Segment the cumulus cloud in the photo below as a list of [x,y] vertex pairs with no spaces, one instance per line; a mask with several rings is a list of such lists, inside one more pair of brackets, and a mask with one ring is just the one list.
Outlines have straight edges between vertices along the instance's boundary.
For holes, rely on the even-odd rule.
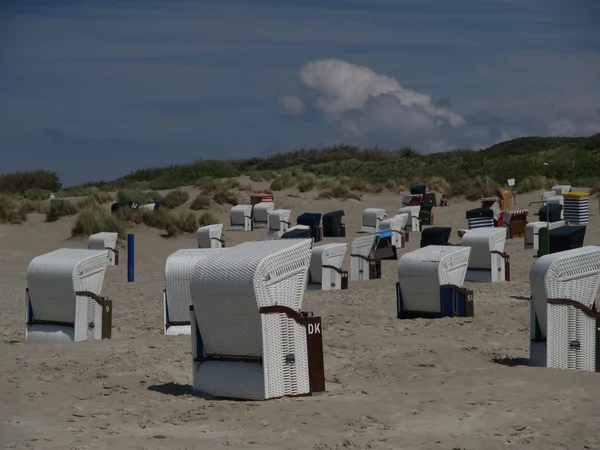
[[409,145],[428,152],[461,147],[481,148],[507,138],[538,134],[573,135],[582,130],[571,120],[559,116],[545,122],[505,120],[488,111],[480,111],[464,115],[452,109],[450,101],[446,99],[433,100],[430,95],[403,87],[396,79],[376,72],[369,68],[334,59],[307,62],[299,71],[298,79],[302,95],[281,94],[278,99],[287,114],[301,115],[311,110],[317,113],[337,134],[338,139],[362,145],[382,145],[394,147]]

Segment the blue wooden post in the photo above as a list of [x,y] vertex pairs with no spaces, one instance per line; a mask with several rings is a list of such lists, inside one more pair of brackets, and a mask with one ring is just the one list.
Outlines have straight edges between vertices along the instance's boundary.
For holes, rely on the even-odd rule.
[[134,282],[134,275],[135,253],[135,249],[134,234],[128,234],[127,239],[128,261],[128,267],[127,272],[128,282]]

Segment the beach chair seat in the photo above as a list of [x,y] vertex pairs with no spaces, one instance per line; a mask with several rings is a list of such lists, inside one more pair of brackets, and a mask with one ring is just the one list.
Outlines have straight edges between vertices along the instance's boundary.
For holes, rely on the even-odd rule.
[[262,400],[274,398],[315,394],[325,390],[321,318],[301,312],[311,256],[312,241],[287,239],[243,243],[233,248],[223,249],[197,262],[192,272],[190,290],[193,306],[189,309],[192,323],[193,389],[211,397],[249,400]]
[[380,238],[378,234],[372,234],[367,236],[361,237],[354,239],[351,245],[350,264],[350,281],[362,281],[372,279],[377,279],[381,278],[381,261],[375,258],[375,254]]
[[387,216],[385,209],[377,208],[367,208],[363,211],[362,220],[361,233],[371,233],[376,232],[380,230],[380,224]]
[[26,310],[26,321],[25,342],[46,343],[73,342],[97,339],[107,339],[111,338],[112,312],[112,300],[100,297],[106,269],[112,256],[109,250],[74,249],[64,248],[35,257],[30,263],[27,270],[27,285],[25,306]]
[[230,231],[250,231],[253,229],[252,212],[252,205],[235,205],[230,210]]
[[222,238],[222,234],[223,224],[212,224],[198,228],[197,233],[196,232],[197,238],[198,248],[204,249],[213,248],[219,248],[224,247],[225,242]]
[[348,288],[348,272],[342,270],[344,258],[347,251],[347,243],[331,243],[313,247],[309,269],[308,284],[308,289],[313,290],[339,290]]
[[407,226],[409,215],[405,213],[401,214],[398,214],[390,218],[383,220],[380,224],[380,230],[383,231],[390,229],[392,233],[391,242],[393,246],[397,249],[404,248],[407,241],[407,237],[408,233],[407,230]]
[[469,262],[471,247],[430,245],[411,252],[406,253],[398,260],[398,281],[396,285],[397,307],[397,315],[398,319],[453,317],[472,317],[474,313],[473,302],[473,291],[462,288]]
[[466,281],[481,282],[489,282],[510,281],[510,260],[509,255],[505,252],[506,234],[506,230],[502,227],[492,227],[490,228],[480,228],[472,230],[464,235],[461,240],[461,246],[471,248],[469,263],[465,279]]
[[409,232],[418,232],[421,230],[420,219],[419,220],[421,207],[420,205],[412,205],[410,206],[406,206],[402,207],[398,210],[397,215],[403,214],[407,214],[408,216],[407,228]]
[[431,228],[424,229],[421,234],[420,248],[422,248],[431,245],[435,245],[442,246],[449,245],[449,239],[451,234],[452,228],[450,227],[429,227]]
[[571,369],[600,372],[600,359],[598,355],[600,340],[600,315],[597,311],[596,298],[600,282],[600,246],[588,246],[551,254],[540,257],[534,264],[530,272],[530,284],[532,296],[530,314],[531,319],[530,332],[530,365],[563,369]]
[[322,214],[318,213],[304,213],[299,215],[297,219],[297,225],[304,225],[309,227],[311,231],[312,237],[314,242],[320,242],[322,239],[323,231],[322,233],[321,220]]
[[91,235],[88,240],[88,249],[93,250],[109,250],[109,260],[108,265],[118,265],[119,259],[119,251],[117,247],[118,237],[118,233],[110,232],[102,232]]
[[345,224],[341,221],[345,214],[343,210],[338,210],[327,213],[322,216],[323,237],[345,237],[346,235]]
[[208,257],[215,252],[222,251],[222,248],[201,248],[197,249],[182,249],[178,250],[167,257],[165,265],[165,287],[163,291],[163,316],[164,334],[169,336],[184,335],[188,335],[191,333],[189,308],[192,303],[191,299],[190,288],[191,272],[197,262],[202,259]]
[[253,228],[268,228],[269,224],[268,217],[270,212],[272,212],[275,208],[274,202],[261,202],[256,204],[252,208],[252,212]]
[[285,231],[289,228],[291,224],[290,219],[291,214],[291,210],[285,209],[278,209],[268,212],[268,229],[267,234],[271,236],[276,236],[281,237]]
[[[549,225],[546,221],[537,221],[535,222],[528,222],[526,226],[525,234],[524,239],[524,249],[532,249],[537,251],[539,248],[539,233],[540,229],[545,228]],[[566,225],[564,219],[559,221],[553,222],[549,222],[550,230],[564,226]]]

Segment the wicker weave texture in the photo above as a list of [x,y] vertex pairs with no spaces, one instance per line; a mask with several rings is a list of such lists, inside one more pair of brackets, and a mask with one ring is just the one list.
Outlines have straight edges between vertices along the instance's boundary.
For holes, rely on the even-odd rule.
[[409,310],[432,312],[440,312],[440,286],[448,284],[462,287],[469,262],[471,247],[440,246],[430,245],[403,255],[398,262],[398,278],[405,308]]
[[[286,239],[243,243],[233,248],[223,250],[197,262],[193,270],[190,287],[196,320],[201,333],[205,351],[208,356],[262,358],[262,376],[257,375],[258,367],[239,363],[214,362],[201,364],[194,381],[195,388],[213,395],[221,395],[239,398],[268,398],[308,392],[308,362],[305,329],[284,314],[260,315],[259,308],[267,306],[283,305],[297,311],[301,309],[311,255],[311,241],[307,239]],[[286,362],[286,355],[294,354],[295,363]],[[224,364],[217,368],[209,368],[217,364]],[[219,372],[218,379],[212,375]]]
[[415,206],[404,206],[398,210],[397,215],[403,214],[407,214],[409,216],[408,221],[408,227],[409,231],[414,232],[420,232],[420,224],[419,217],[421,208],[419,204]]
[[[369,270],[369,262],[363,258],[372,259],[374,252],[377,247],[380,238],[379,235],[374,234],[357,238],[353,240],[351,247],[350,270],[350,281],[359,281],[368,280],[370,275]],[[361,255],[359,256],[352,256],[354,255]]]
[[[60,249],[34,258],[30,263],[27,270],[27,284],[29,291],[29,299],[34,319],[41,321],[74,323],[73,340],[99,339],[101,335],[101,307],[92,299],[75,295],[75,291],[88,291],[100,296],[106,268],[110,259],[109,250],[71,249]],[[52,336],[58,336],[56,326],[35,325],[33,334],[26,332],[26,342],[54,342]],[[71,335],[65,331],[58,340],[64,342],[63,334]],[[94,323],[93,329],[88,327],[88,323]],[[44,331],[48,330],[48,334],[40,338]]]
[[468,269],[481,269],[490,270],[493,268],[497,270],[503,262],[501,256],[496,254],[492,254],[493,251],[504,252],[506,237],[506,229],[502,227],[489,227],[485,228],[479,228],[475,229],[471,232],[464,235],[461,240],[461,246],[471,248]]
[[273,236],[281,236],[289,227],[291,212],[291,210],[285,209],[276,209],[268,213],[268,229],[267,234]]
[[218,248],[222,247],[221,239],[223,227],[223,224],[213,224],[198,228],[196,233],[197,237],[198,248],[203,249]]
[[259,202],[254,206],[253,210],[253,219],[255,228],[268,228],[268,214],[276,208],[274,202]]
[[[88,240],[88,249],[93,250],[102,250],[109,249],[116,250],[117,246],[118,237],[118,233],[110,232],[102,232],[91,235]],[[114,251],[110,251],[108,265],[115,265],[116,260],[115,259],[116,255],[115,255]]]
[[341,289],[341,274],[330,268],[323,268],[323,266],[332,266],[341,270],[343,261],[347,250],[347,243],[331,243],[313,247],[309,270],[310,272],[309,283],[316,284],[321,284],[321,290]]

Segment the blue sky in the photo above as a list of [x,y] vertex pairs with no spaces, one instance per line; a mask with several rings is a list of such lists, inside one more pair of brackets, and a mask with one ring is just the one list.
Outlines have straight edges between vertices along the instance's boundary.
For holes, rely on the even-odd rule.
[[0,5],[0,139],[3,156],[0,172],[41,168],[58,171],[65,184],[114,178],[139,168],[211,158],[257,157],[301,147],[318,147],[338,143],[399,148],[409,145],[424,153],[462,147],[481,148],[503,139],[527,135],[589,135],[600,131],[600,1],[588,0],[364,0],[261,0],[111,0],[4,0]]

